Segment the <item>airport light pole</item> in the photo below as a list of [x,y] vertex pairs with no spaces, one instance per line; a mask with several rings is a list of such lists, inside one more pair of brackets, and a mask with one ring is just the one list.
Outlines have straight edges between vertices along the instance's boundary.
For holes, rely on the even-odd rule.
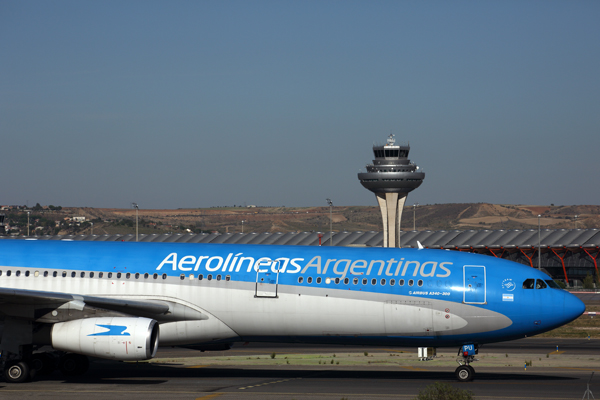
[[30,211],[26,211],[27,213],[27,235],[29,238],[30,232]]
[[91,235],[93,235],[93,229],[94,223],[92,222],[90,222],[91,226]]
[[135,208],[136,212],[136,242],[138,242],[138,213],[139,207],[137,203],[132,203],[133,208]]
[[332,246],[332,210],[333,204],[331,200],[332,199],[327,198],[326,200],[330,208],[330,246]]
[[419,203],[415,203],[413,206],[413,231],[416,231],[416,207],[419,206]]
[[245,220],[241,220],[242,228],[242,235],[244,232],[244,222],[247,222]]
[[541,270],[541,232],[540,221],[541,215],[538,215],[538,270]]
[[575,215],[575,229],[577,229],[578,215]]

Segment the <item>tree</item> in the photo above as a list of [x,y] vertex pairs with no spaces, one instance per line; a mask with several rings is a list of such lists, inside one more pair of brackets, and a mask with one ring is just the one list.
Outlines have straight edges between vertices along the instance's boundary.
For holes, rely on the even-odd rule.
[[583,288],[586,289],[594,289],[594,281],[593,277],[589,272],[586,277],[583,280]]

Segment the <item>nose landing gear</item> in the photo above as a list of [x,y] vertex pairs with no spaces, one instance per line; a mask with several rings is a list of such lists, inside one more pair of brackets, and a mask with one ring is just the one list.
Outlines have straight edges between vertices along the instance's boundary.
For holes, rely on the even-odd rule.
[[474,379],[475,373],[475,369],[469,364],[475,361],[479,361],[475,357],[476,354],[478,354],[478,349],[477,345],[471,344],[467,345],[463,345],[459,350],[458,357],[456,361],[459,365],[455,371],[455,374],[458,381],[463,382],[468,382]]

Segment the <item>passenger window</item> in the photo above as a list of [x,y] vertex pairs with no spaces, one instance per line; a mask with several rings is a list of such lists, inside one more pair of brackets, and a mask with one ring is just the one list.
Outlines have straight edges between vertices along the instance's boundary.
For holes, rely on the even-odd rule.
[[57,277],[57,271],[54,271],[53,273],[53,277]]
[[380,281],[381,286],[385,286],[386,282],[386,280],[385,279],[381,279],[381,283]]
[[126,279],[130,279],[131,275],[131,273],[127,273],[126,275]]
[[162,279],[165,280],[167,279],[167,274],[165,273],[163,274],[162,275]]
[[92,278],[94,277],[94,272],[90,272],[89,277]]
[[203,274],[201,274],[198,276],[198,280],[200,281],[203,280],[204,276],[203,278]]
[[109,272],[107,275],[107,276],[109,279],[112,278],[112,272]]
[[377,279],[373,278],[371,282],[372,285],[376,285],[377,283]]
[[317,277],[316,282],[317,284],[321,284],[322,280],[322,279],[321,277]]
[[65,270],[64,272],[63,270],[62,275],[63,278],[67,276],[67,272]]
[[298,279],[298,283],[303,283],[303,278],[301,275]]
[[364,285],[366,285],[368,283],[368,279],[367,278],[363,278],[362,283]]
[[340,278],[337,278],[336,276],[335,280],[335,284],[339,284],[340,282]]
[[408,281],[408,285],[411,286],[413,286],[414,282],[412,279]]
[[185,274],[181,274],[180,277],[181,280],[184,280],[185,278]]
[[535,279],[526,279],[523,284],[523,289],[534,289],[535,281]]
[[211,281],[212,279],[212,275],[210,274],[207,276],[207,280]]
[[358,284],[359,280],[359,279],[355,277],[354,279],[353,277],[353,284],[356,285]]
[[395,279],[391,279],[390,282],[390,286],[394,286],[395,284]]
[[399,282],[399,286],[404,286],[405,282],[404,279],[400,279]]
[[346,286],[349,282],[349,278],[345,278],[344,280],[344,284],[346,284]]
[[312,282],[312,277],[308,277],[307,279],[307,283],[311,284]]
[[85,272],[81,272],[80,275],[81,278],[85,278]]
[[117,279],[120,279],[122,275],[120,272],[118,273],[117,274]]
[[[43,276],[46,277],[48,277],[48,271],[44,271],[44,272]],[[0,274],[1,276],[1,272],[0,270]]]
[[217,281],[220,281],[221,279],[221,275],[220,274],[216,276],[218,277],[216,277]]
[[99,278],[103,278],[103,272],[100,272],[99,274]]
[[137,273],[135,275],[135,279],[139,279],[140,275],[141,274]]
[[541,279],[537,279],[536,282],[536,289],[543,289],[547,288],[547,287],[546,283],[542,280]]
[[72,272],[71,275],[72,278],[75,278],[76,276],[76,272]]
[[156,279],[158,278],[158,274],[156,273],[153,274],[153,279],[157,280]]
[[229,275],[228,274],[225,278],[226,281],[230,281],[231,280],[231,276]]
[[149,274],[147,273],[144,274],[144,279],[148,279],[149,278]]

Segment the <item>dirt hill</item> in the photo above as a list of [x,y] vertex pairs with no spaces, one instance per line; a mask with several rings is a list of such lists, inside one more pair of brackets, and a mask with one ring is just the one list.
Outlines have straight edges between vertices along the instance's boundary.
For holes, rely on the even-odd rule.
[[[412,206],[404,208],[402,220],[402,230],[413,230],[413,214],[416,214],[416,226],[417,230],[518,229],[537,228],[539,214],[542,228],[600,228],[600,206],[591,205],[571,206],[506,205],[479,203],[465,204],[439,204],[418,206],[414,211]],[[196,232],[257,232],[329,231],[329,207],[290,208],[286,207],[225,207],[219,208],[156,210],[139,209],[139,233]],[[90,233],[93,225],[94,234],[126,234],[135,232],[135,209],[74,208],[50,209],[44,207],[32,212],[30,230],[39,234],[67,234]],[[380,231],[382,227],[380,210],[376,207],[358,206],[333,207],[332,218],[334,231]],[[26,215],[24,210],[6,210],[7,220],[11,226],[22,234],[26,234]],[[68,219],[76,216],[85,217],[86,222],[75,222]]]

